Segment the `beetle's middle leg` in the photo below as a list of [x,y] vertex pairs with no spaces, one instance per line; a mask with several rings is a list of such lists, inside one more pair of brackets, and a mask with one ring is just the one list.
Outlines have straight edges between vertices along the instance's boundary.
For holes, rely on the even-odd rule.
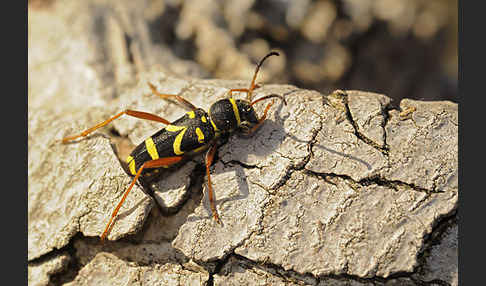
[[210,148],[207,152],[205,157],[206,173],[208,181],[208,195],[210,203],[210,205],[213,217],[216,222],[221,223],[215,204],[214,193],[212,187],[210,173],[210,167],[213,161],[215,153],[217,149],[217,146],[214,142],[210,147]]
[[148,84],[154,95],[156,95],[164,99],[174,98],[181,104],[185,107],[193,111],[197,109],[193,104],[182,97],[178,95],[172,94],[163,94],[159,93],[154,85],[149,82],[148,83]]
[[114,120],[118,118],[124,114],[141,119],[145,119],[147,120],[154,121],[169,125],[171,123],[165,119],[154,114],[144,112],[140,111],[131,110],[127,109],[127,110],[123,111],[108,119],[92,127],[87,129],[79,134],[71,136],[66,137],[62,139],[62,143],[66,143],[81,137],[83,137],[96,130],[108,124]]

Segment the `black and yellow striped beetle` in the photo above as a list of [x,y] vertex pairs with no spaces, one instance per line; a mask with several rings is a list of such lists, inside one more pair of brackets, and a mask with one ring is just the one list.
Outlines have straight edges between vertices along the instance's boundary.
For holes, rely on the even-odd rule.
[[[137,118],[159,122],[168,125],[151,136],[133,150],[127,159],[129,171],[134,177],[119,203],[113,211],[110,219],[101,237],[102,242],[105,239],[119,210],[133,186],[146,169],[165,167],[166,168],[180,161],[185,157],[194,155],[202,151],[207,150],[205,158],[206,173],[208,180],[208,194],[213,218],[220,224],[220,220],[215,205],[210,176],[210,169],[218,144],[218,139],[223,136],[228,136],[236,132],[241,132],[247,135],[252,134],[264,121],[273,101],[266,106],[262,117],[258,118],[252,106],[256,103],[263,100],[278,97],[286,104],[285,100],[282,96],[275,94],[268,95],[252,101],[253,90],[259,87],[255,82],[256,76],[265,59],[273,55],[280,55],[276,52],[270,52],[258,63],[249,89],[229,89],[227,97],[212,104],[208,112],[196,107],[191,103],[178,95],[168,94],[162,94],[157,91],[154,85],[148,82],[153,94],[165,99],[171,98],[176,100],[190,111],[178,119],[172,122],[153,114],[139,111],[129,110],[122,111],[109,119],[90,128],[77,135],[62,138],[62,142],[66,143],[86,135],[118,118],[124,114]],[[247,94],[247,100],[233,99],[232,92],[243,92]]]

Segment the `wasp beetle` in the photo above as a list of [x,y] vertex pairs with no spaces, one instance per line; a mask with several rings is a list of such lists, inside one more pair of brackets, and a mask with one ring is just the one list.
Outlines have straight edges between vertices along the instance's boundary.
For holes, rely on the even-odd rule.
[[[265,59],[274,55],[278,56],[278,52],[270,52],[258,63],[250,85],[248,89],[229,89],[226,98],[217,101],[211,105],[208,112],[195,106],[180,96],[172,94],[162,94],[157,91],[154,85],[147,83],[154,94],[165,99],[174,99],[189,110],[185,115],[172,122],[153,114],[127,109],[104,121],[76,135],[63,138],[62,144],[84,136],[105,125],[125,114],[137,118],[159,122],[168,125],[148,138],[134,149],[126,160],[130,174],[134,177],[119,203],[114,209],[102,235],[101,240],[105,239],[119,210],[133,186],[145,170],[164,167],[165,168],[177,163],[184,158],[207,150],[205,157],[206,174],[208,181],[208,195],[213,218],[220,224],[220,220],[215,205],[214,196],[211,184],[210,169],[216,151],[218,147],[218,138],[239,132],[249,136],[263,123],[272,104],[273,100],[266,107],[262,116],[258,117],[253,107],[257,102],[271,98],[279,98],[286,104],[285,99],[280,95],[272,94],[253,100],[253,91],[260,86],[254,83],[258,72]],[[242,92],[247,94],[246,100],[232,98],[232,92]]]

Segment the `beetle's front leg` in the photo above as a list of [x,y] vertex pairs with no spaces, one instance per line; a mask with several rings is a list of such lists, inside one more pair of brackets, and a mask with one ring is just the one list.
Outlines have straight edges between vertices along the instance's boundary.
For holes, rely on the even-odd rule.
[[[235,92],[243,92],[248,94],[250,91],[250,89],[245,88],[241,88],[239,89],[231,89],[227,92],[227,96],[228,98],[232,98],[232,93]],[[253,89],[253,90],[261,87],[261,85],[257,84],[256,83]]]
[[215,153],[217,149],[217,145],[214,141],[207,152],[205,157],[206,173],[208,181],[208,195],[210,203],[210,205],[213,217],[215,221],[221,224],[221,221],[217,212],[216,206],[215,204],[214,193],[212,187],[210,173],[210,167],[213,161]]

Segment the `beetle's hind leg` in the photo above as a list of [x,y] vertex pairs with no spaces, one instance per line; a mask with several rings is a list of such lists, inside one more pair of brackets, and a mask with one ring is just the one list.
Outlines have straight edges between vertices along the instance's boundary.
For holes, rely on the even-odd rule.
[[178,162],[182,159],[182,156],[176,156],[174,157],[166,157],[153,160],[145,162],[138,170],[131,183],[125,192],[122,198],[118,204],[113,211],[109,221],[105,228],[104,232],[101,236],[101,242],[105,239],[112,227],[113,220],[116,216],[123,203],[136,182],[142,173],[143,170],[147,168],[155,168],[172,165]]

